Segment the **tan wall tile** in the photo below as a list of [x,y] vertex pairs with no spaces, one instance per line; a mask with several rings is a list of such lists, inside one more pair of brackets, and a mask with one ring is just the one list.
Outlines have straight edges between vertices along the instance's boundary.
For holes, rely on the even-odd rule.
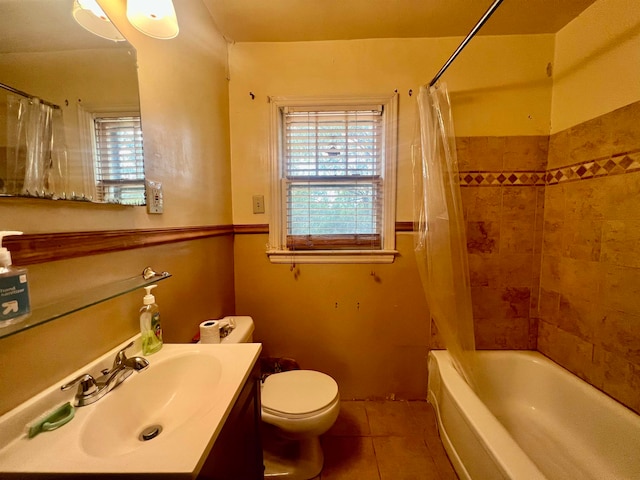
[[618,220],[611,220],[603,223],[603,227],[601,253],[601,261],[621,266],[640,268],[640,219],[636,218],[630,218],[626,221]]
[[592,179],[567,183],[564,190],[565,200],[565,219],[568,217],[579,218],[600,219],[604,218],[608,203],[607,194],[607,190],[603,185],[600,178]]
[[532,317],[529,320],[529,332],[528,349],[533,350],[538,350],[537,344],[538,336],[538,325],[540,321],[538,318]]
[[534,234],[535,226],[531,223],[517,221],[509,222],[503,221],[500,225],[500,253],[533,253],[535,236]]
[[465,221],[468,221],[468,214],[469,206],[473,200],[475,193],[476,188],[472,187],[463,187],[465,188],[460,188],[460,192],[461,206],[463,217]]
[[545,187],[535,187],[536,195],[535,222],[534,247],[534,253],[542,253],[544,228],[545,208]]
[[495,344],[495,320],[488,318],[485,319],[481,318],[474,318],[474,329],[476,349],[494,349],[498,348]]
[[573,163],[570,153],[570,134],[569,130],[565,130],[550,136],[548,148],[547,169],[559,168]]
[[547,162],[549,136],[512,136],[505,138],[505,149],[503,157],[504,170],[523,170],[540,171],[545,170]]
[[556,326],[558,325],[559,307],[559,302],[560,294],[554,291],[540,288],[539,317],[548,323]]
[[497,318],[502,318],[503,314],[503,302],[501,296],[501,290],[494,287],[472,287],[471,290],[473,314],[475,324],[478,325],[480,320],[493,320]]
[[628,174],[606,177],[599,180],[604,197],[604,216],[606,220],[618,220],[623,221],[636,220],[640,221],[640,172],[636,172]]
[[534,256],[526,253],[524,254],[501,254],[499,257],[499,269],[498,284],[502,286],[521,287],[533,287],[533,272]]
[[500,224],[497,222],[469,221],[467,224],[467,248],[470,253],[482,253],[486,254],[491,253],[498,252],[500,236]]
[[600,261],[603,221],[601,218],[582,218],[570,217],[565,220],[562,230],[562,254],[566,257],[578,260],[593,261]]
[[562,240],[565,212],[565,189],[564,185],[550,185],[545,188],[544,216],[543,235],[543,252],[547,255],[560,255],[562,252]]
[[496,287],[500,284],[501,278],[501,257],[496,254],[484,254],[468,253],[469,264],[470,282],[471,286],[489,286]]
[[607,126],[606,120],[601,117],[596,118],[569,128],[569,139],[571,163],[576,163],[610,156],[613,150],[611,144],[611,131]]
[[504,303],[504,318],[528,318],[529,316],[530,299],[531,293],[530,288],[520,287],[506,287],[502,289],[502,294],[501,298]]
[[601,365],[603,370],[602,383],[602,388],[610,395],[640,414],[640,397],[637,395],[640,390],[640,366],[630,362],[624,358],[602,349],[601,353]]
[[470,169],[474,171],[478,170],[483,171],[501,171],[503,168],[503,157],[504,153],[505,137],[470,137],[469,144],[469,159]]
[[636,102],[616,110],[610,114],[610,118],[609,123],[611,127],[611,133],[613,149],[615,153],[626,152],[640,148],[640,102]]
[[608,264],[603,264],[604,276],[602,280],[602,300],[604,305],[609,308],[636,315],[640,315],[640,269],[636,268],[624,267]]
[[596,325],[596,343],[606,350],[617,354],[635,364],[640,365],[640,315],[634,315],[623,312],[610,310],[600,318]]
[[[623,173],[636,153],[630,153],[627,166],[621,168],[623,157],[615,159],[620,164],[611,172],[620,174],[545,186],[543,257],[541,264],[540,317],[538,328],[538,349],[572,371],[637,411],[640,407],[640,283],[640,173]],[[640,101],[551,136],[549,142],[548,168],[558,168],[635,151],[640,147]]]
[[458,164],[458,170],[462,172],[463,171],[469,171],[471,168],[471,160],[470,141],[470,137],[456,137],[455,141]]
[[556,333],[558,329],[556,325],[551,324],[539,318],[538,323],[537,346],[539,351],[555,361],[557,356],[555,352],[556,345],[555,341]]
[[595,335],[596,328],[603,315],[602,310],[598,303],[573,297],[570,293],[564,295],[560,295],[559,302],[559,310],[557,320],[558,327],[567,332],[573,334],[586,341],[593,343]]
[[474,320],[477,326],[478,320],[487,320],[496,321],[502,319],[525,318],[529,318],[529,308],[531,292],[529,288],[521,287],[503,287],[499,288],[485,287],[472,287],[471,290],[473,313]]
[[467,221],[499,221],[502,209],[502,187],[466,187],[461,189],[464,193],[462,200],[465,207],[467,208],[468,214]]
[[495,332],[494,340],[495,342],[495,348],[506,349],[527,349],[529,344],[530,322],[529,318],[509,318],[496,321],[494,326]]
[[502,220],[508,222],[524,222],[529,223],[534,226],[536,212],[537,192],[535,187],[506,187],[503,189],[502,204]]
[[560,257],[551,255],[543,255],[541,263],[541,288],[558,292],[560,289],[561,282],[560,263]]
[[572,296],[582,299],[591,301],[598,296],[599,292],[602,270],[601,266],[599,262],[594,262],[570,259],[571,258],[561,258],[559,269],[560,279],[558,292],[571,292]]
[[560,364],[581,378],[585,379],[589,379],[589,373],[592,369],[593,344],[583,340],[574,334],[567,332],[558,327],[552,340],[553,345],[552,350],[553,354],[552,358]]

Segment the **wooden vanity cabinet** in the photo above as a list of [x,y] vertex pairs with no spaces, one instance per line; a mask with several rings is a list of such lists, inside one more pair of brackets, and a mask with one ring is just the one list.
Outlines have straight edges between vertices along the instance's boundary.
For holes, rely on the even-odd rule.
[[258,362],[256,363],[237,400],[198,476],[198,480],[262,480],[264,473],[261,438],[260,370]]

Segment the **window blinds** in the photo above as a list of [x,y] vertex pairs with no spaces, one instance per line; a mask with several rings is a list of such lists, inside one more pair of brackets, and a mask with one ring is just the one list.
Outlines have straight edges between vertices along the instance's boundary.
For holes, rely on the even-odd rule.
[[134,205],[144,204],[145,194],[144,163],[141,121],[139,116],[123,116],[119,117],[94,117],[94,122],[96,145],[96,175],[98,199],[102,201]]
[[286,244],[289,249],[380,249],[381,245],[383,182],[383,112],[381,106],[368,106],[361,109],[317,109],[309,110],[287,107],[283,109],[283,175],[287,228]]

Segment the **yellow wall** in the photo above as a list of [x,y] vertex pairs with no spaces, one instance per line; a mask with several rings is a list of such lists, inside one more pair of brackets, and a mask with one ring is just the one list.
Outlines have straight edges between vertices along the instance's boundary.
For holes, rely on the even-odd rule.
[[[163,182],[166,213],[162,215],[148,215],[144,207],[117,207],[19,199],[1,199],[0,208],[3,229],[18,229],[28,233],[117,229],[160,228],[199,225],[222,225],[231,223],[228,108],[226,44],[216,30],[204,6],[198,2],[176,1],[177,13],[184,27],[176,39],[169,41],[151,39],[134,30],[124,19],[124,0],[104,0],[102,4],[137,50],[145,148],[145,164],[147,177]],[[174,277],[159,284],[156,296],[161,309],[166,341],[190,341],[202,319],[234,314],[233,273],[233,240],[227,236],[49,263],[30,267],[32,296],[35,303],[97,285],[136,275],[147,265],[173,273]],[[0,340],[0,414],[139,331],[138,312],[143,291],[139,291],[36,328]]]
[[[230,70],[230,110],[232,152],[233,218],[235,224],[267,223],[270,206],[269,202],[268,117],[269,111],[268,96],[386,94],[397,90],[400,95],[398,189],[398,221],[412,220],[412,189],[410,147],[414,137],[416,110],[415,96],[420,85],[428,83],[460,42],[459,38],[440,39],[397,39],[280,43],[240,43],[229,46]],[[457,136],[492,135],[536,135],[549,134],[550,82],[546,75],[546,65],[552,61],[554,37],[550,35],[526,35],[503,37],[478,37],[458,58],[443,77],[450,89]],[[253,215],[251,197],[255,194],[265,194],[267,215]]]
[[[237,314],[253,315],[256,325],[256,339],[263,342],[266,355],[295,357],[303,367],[322,370],[337,378],[343,398],[378,398],[383,397],[424,398],[426,394],[426,359],[430,341],[428,314],[415,261],[411,234],[397,234],[398,257],[393,265],[271,265],[265,255],[267,235],[242,235],[235,238],[235,281]],[[241,43],[229,45],[230,73],[230,109],[234,224],[267,224],[269,213],[269,96],[389,94],[397,90],[400,97],[397,221],[412,221],[412,172],[410,152],[416,125],[416,96],[419,86],[429,82],[462,39],[458,38],[437,39],[396,39],[285,43]],[[472,136],[505,135],[548,135],[551,82],[546,73],[547,64],[552,61],[554,38],[551,34],[502,37],[477,37],[443,77],[451,89],[457,135]],[[251,196],[265,194],[267,212],[263,215],[251,213]]]
[[636,101],[640,99],[640,9],[637,0],[599,0],[561,30],[556,36],[552,109],[551,114],[551,131],[555,133],[607,113]]

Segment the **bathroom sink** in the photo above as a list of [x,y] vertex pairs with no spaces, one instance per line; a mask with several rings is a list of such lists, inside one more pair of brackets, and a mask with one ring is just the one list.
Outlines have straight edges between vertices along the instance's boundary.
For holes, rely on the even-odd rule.
[[214,406],[218,398],[216,391],[219,385],[222,367],[218,358],[196,352],[187,352],[158,362],[151,368],[132,376],[115,390],[99,401],[89,414],[81,434],[80,443],[88,454],[99,457],[108,457],[124,454],[140,448],[147,448],[150,442],[169,436],[177,429],[183,427]]
[[[59,386],[83,373],[95,374],[108,365],[122,345],[52,386],[48,389],[0,418],[0,477],[28,478],[30,474],[55,478],[74,474],[82,476],[124,474],[132,478],[155,473],[174,478],[194,478],[206,459],[257,359],[261,348],[259,344],[165,344],[160,351],[147,357],[150,367],[138,373],[134,373],[120,385],[93,404],[76,408],[74,419],[56,430],[41,433],[30,439],[25,435],[25,425],[51,408],[74,399],[75,390],[61,392]],[[141,355],[138,335],[137,343],[128,353]]]

